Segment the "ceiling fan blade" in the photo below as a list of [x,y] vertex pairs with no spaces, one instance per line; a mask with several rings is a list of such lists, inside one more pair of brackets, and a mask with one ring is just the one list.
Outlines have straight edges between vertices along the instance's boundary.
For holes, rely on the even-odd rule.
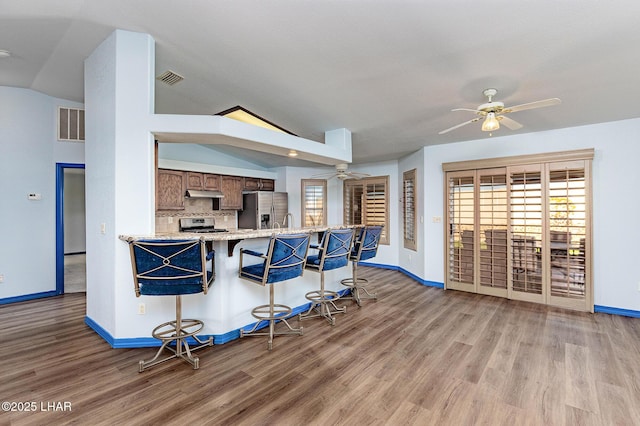
[[532,109],[551,106],[557,105],[561,103],[561,100],[558,98],[549,98],[551,99],[542,100],[524,104],[518,105],[511,107],[505,107],[501,112],[502,114]]
[[457,125],[439,132],[439,134],[444,134],[461,127],[471,123],[479,121],[481,119],[480,117],[476,117],[476,118],[470,120]]
[[335,172],[330,172],[328,173],[324,173],[313,175],[309,178],[316,179],[329,179],[337,175],[337,173]]
[[356,179],[360,179],[366,177],[370,177],[371,175],[366,173],[354,172],[346,172],[347,175]]
[[476,113],[480,113],[483,111],[479,111],[475,109],[463,108],[456,108],[451,110],[452,111],[466,111]]
[[497,117],[500,123],[505,125],[505,126],[511,130],[517,130],[523,127],[523,125],[512,119],[508,117],[502,115]]

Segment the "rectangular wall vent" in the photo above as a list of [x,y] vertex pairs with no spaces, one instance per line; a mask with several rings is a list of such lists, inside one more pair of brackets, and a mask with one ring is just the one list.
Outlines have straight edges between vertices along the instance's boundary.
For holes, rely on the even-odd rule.
[[170,70],[168,70],[156,78],[159,80],[169,85],[173,85],[183,80],[185,78],[184,77]]
[[85,113],[84,109],[62,107],[58,107],[58,140],[65,141],[73,141],[84,142],[85,138]]

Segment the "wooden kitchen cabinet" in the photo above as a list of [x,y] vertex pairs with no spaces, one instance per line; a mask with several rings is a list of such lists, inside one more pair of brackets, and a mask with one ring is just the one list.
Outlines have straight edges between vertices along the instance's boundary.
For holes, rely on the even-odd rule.
[[221,187],[221,176],[216,174],[210,174],[207,173],[203,174],[203,188],[206,190],[211,190],[220,191]]
[[220,175],[214,174],[196,172],[192,172],[188,171],[190,172],[185,172],[186,176],[186,190],[214,190],[219,191],[221,183],[220,182]]
[[181,171],[162,169],[158,169],[156,185],[156,206],[157,210],[183,210],[185,207],[184,197],[186,189],[186,178],[185,173]]
[[220,209],[237,210],[242,210],[243,206],[243,199],[242,195],[243,187],[243,178],[234,176],[227,176],[223,175],[221,178],[221,187],[220,189],[224,196],[223,198],[219,199],[219,203]]
[[275,183],[273,179],[267,179],[244,177],[244,191],[257,191],[259,190],[264,191],[273,191],[274,189]]
[[261,179],[260,182],[261,187],[260,190],[267,191],[274,191],[275,185],[275,183],[273,179]]

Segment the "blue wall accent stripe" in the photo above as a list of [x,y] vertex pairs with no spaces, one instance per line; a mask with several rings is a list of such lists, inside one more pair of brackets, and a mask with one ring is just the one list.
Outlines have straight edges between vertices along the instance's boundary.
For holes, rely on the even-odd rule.
[[594,312],[599,313],[604,313],[617,315],[631,317],[636,318],[640,318],[640,311],[631,310],[612,307],[603,306],[599,305],[594,305]]
[[58,295],[56,291],[46,291],[48,292],[43,292],[30,294],[11,297],[5,298],[0,299],[0,305],[20,302],[49,297],[57,296]]

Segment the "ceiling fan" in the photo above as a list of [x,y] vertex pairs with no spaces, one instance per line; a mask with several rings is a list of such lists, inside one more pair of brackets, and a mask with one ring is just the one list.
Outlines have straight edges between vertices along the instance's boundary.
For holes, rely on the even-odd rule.
[[335,165],[336,172],[323,173],[311,176],[313,178],[326,179],[330,179],[336,176],[339,180],[343,180],[351,178],[359,179],[370,176],[369,174],[357,172],[348,171],[348,164],[343,163]]
[[492,132],[499,129],[501,123],[511,130],[517,130],[523,127],[521,124],[510,118],[504,115],[509,113],[551,106],[560,104],[561,100],[557,98],[552,98],[518,105],[510,107],[505,107],[503,102],[493,101],[493,97],[497,94],[497,89],[485,89],[482,94],[488,98],[488,102],[480,105],[476,109],[462,108],[453,109],[452,111],[467,111],[475,113],[477,117],[439,132],[439,134],[444,134],[453,130],[478,121],[484,119],[482,126],[482,131]]

